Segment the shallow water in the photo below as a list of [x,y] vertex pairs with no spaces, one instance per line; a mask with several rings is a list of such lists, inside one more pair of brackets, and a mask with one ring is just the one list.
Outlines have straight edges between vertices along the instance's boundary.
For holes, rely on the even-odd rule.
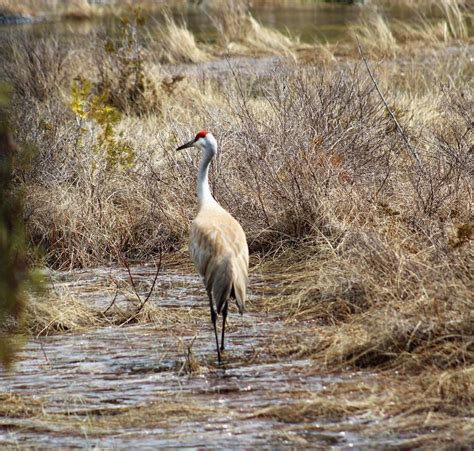
[[[252,279],[251,312],[241,317],[232,311],[223,366],[218,367],[207,305],[199,278],[188,274],[165,272],[159,275],[157,286],[149,301],[166,309],[191,309],[197,313],[195,324],[189,325],[189,333],[162,326],[159,321],[140,325],[103,327],[82,332],[33,339],[22,349],[14,373],[0,372],[0,391],[42,402],[41,415],[0,417],[0,443],[14,446],[77,447],[122,447],[132,444],[136,447],[180,446],[203,447],[248,447],[258,445],[304,444],[349,447],[368,443],[363,434],[354,432],[355,426],[363,426],[370,418],[321,419],[313,422],[287,422],[270,418],[252,418],[255,412],[271,406],[288,405],[317,393],[324,387],[375,377],[367,374],[330,374],[318,373],[309,359],[273,359],[266,353],[265,344],[273,335],[303,333],[304,326],[291,325],[256,308],[264,290],[279,290],[278,283],[268,283],[259,276]],[[128,275],[123,269],[99,269],[94,271],[79,271],[51,274],[54,289],[82,299],[101,311],[109,304],[116,286],[126,282]],[[155,410],[153,418],[136,419],[132,409],[153,407],[157,403],[176,405],[177,414],[162,418]],[[154,267],[131,268],[137,290],[146,293],[153,279]],[[185,371],[186,349],[192,343],[192,359],[200,368],[195,374]],[[196,406],[210,411],[194,415],[178,414],[182,405]],[[132,421],[111,421],[129,408]],[[396,440],[381,436],[378,442],[371,438],[370,444],[396,444]],[[100,418],[110,418],[111,424],[102,424]],[[116,302],[120,306],[127,302],[125,296]]]
[[[270,3],[266,6],[252,7],[250,11],[253,17],[264,25],[274,28],[308,43],[321,42],[334,42],[343,41],[350,38],[350,28],[356,24],[364,15],[374,11],[374,6],[368,1],[360,0],[355,2],[343,1],[326,1],[290,2],[278,5]],[[43,17],[14,16],[7,20],[0,20],[0,32],[14,32],[20,30],[39,32],[46,31],[54,31],[64,35],[89,34],[106,28],[112,35],[117,29],[117,19],[112,17],[98,18],[86,21],[64,20],[51,22]],[[178,23],[185,22],[187,27],[200,41],[213,43],[216,39],[216,33],[208,16],[208,12],[205,7],[196,5],[200,2],[189,1],[187,6],[176,7],[169,12]],[[406,22],[416,21],[418,17],[416,12],[408,6],[388,3],[382,7],[376,8],[388,21],[399,20]],[[151,36],[164,21],[163,14],[146,14],[146,20]]]

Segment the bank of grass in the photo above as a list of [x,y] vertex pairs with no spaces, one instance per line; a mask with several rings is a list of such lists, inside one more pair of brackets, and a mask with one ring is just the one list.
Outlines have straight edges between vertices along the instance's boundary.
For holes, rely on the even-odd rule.
[[429,16],[425,13],[419,11],[417,20],[412,22],[389,21],[376,9],[369,10],[354,29],[367,51],[378,57],[386,56],[391,57],[417,51],[420,47],[425,46],[433,48],[439,48],[448,45],[459,45],[472,39],[472,32],[470,36],[468,24],[472,19],[465,6],[453,1],[446,0],[441,2]]
[[124,428],[140,428],[167,427],[178,424],[179,422],[220,414],[221,409],[178,398],[173,400],[149,402],[134,406],[99,407],[95,409],[84,409],[79,405],[71,405],[58,412],[50,413],[44,411],[48,401],[36,397],[24,396],[5,393],[0,393],[1,406],[0,412],[9,419],[7,425],[10,431],[23,427],[21,419],[30,419],[28,427],[34,428],[35,432],[47,432],[60,435],[65,434],[82,436],[86,433],[87,437],[94,438],[108,435],[112,433],[123,433]]
[[109,9],[97,4],[93,6],[86,0],[49,1],[45,0],[41,1],[31,0],[11,1],[13,0],[0,0],[0,14],[8,16],[25,16],[30,17],[34,20],[48,20],[60,18],[72,20],[88,20],[103,15],[106,11],[111,12]]
[[[386,53],[394,59],[381,63],[370,61],[389,108],[403,127],[403,135],[377,93],[365,67],[353,59],[329,66],[296,65],[282,57],[278,66],[266,75],[240,74],[230,58],[226,72],[200,77],[178,73],[160,63],[191,61],[200,47],[178,30],[189,46],[170,48],[168,61],[153,47],[128,46],[122,41],[92,40],[82,52],[77,42],[66,48],[51,38],[13,44],[14,58],[4,69],[17,90],[14,118],[20,143],[36,145],[39,154],[32,167],[17,172],[18,185],[26,192],[26,221],[31,241],[44,247],[45,263],[60,270],[117,262],[119,256],[146,261],[163,249],[171,254],[185,248],[190,222],[196,211],[195,179],[200,156],[192,151],[177,154],[174,149],[204,127],[215,133],[221,149],[211,171],[211,185],[219,202],[241,222],[247,234],[255,271],[279,274],[284,287],[278,295],[250,302],[249,311],[268,311],[285,319],[292,334],[269,336],[262,360],[308,357],[319,371],[376,371],[382,379],[371,387],[352,386],[353,391],[315,394],[295,403],[251,412],[251,417],[273,417],[285,421],[309,421],[324,415],[345,417],[373,412],[390,417],[389,429],[394,432],[439,428],[441,440],[468,428],[473,406],[472,377],[474,354],[471,266],[473,229],[472,204],[472,89],[467,85],[472,68],[469,51],[437,49],[427,62],[423,54]],[[63,294],[45,304],[30,304],[31,331],[39,335],[94,326],[149,322],[183,332],[197,315],[147,305],[135,316],[137,302],[103,313]],[[392,38],[385,28],[371,39],[376,49],[404,49],[404,39]],[[132,164],[110,164],[123,148],[132,148]],[[73,80],[89,80],[90,92],[75,90]],[[267,49],[287,55],[285,48],[266,42]],[[367,40],[361,39],[365,51],[374,56]],[[195,366],[189,357],[187,372]],[[230,34],[224,45],[234,42]]]
[[[0,12],[6,14],[27,14],[51,16],[63,16],[67,18],[88,19],[104,13],[113,14],[137,6],[137,2],[129,0],[118,0],[101,3],[99,2],[91,4],[85,0],[67,0],[61,1],[39,0],[0,0]],[[447,4],[462,7],[469,7],[469,2],[464,0],[372,0],[372,4],[379,6],[409,8],[425,12],[432,12],[437,10],[440,5]],[[189,6],[189,2],[185,0],[177,0],[164,2],[151,0],[141,0],[138,5],[146,11],[162,10],[169,7],[177,8]],[[311,0],[252,0],[251,5],[260,8],[271,7],[269,8],[294,6],[295,4],[302,5],[315,3]],[[250,2],[246,0],[234,0],[230,2],[221,0],[208,0],[204,7],[216,9],[234,8],[247,9]]]
[[[380,374],[375,378],[368,377],[365,383],[360,381],[336,384],[317,393],[302,393],[294,397],[293,402],[257,409],[250,414],[248,418],[272,418],[287,423],[297,424],[303,422],[319,421],[321,417],[338,418],[341,421],[319,427],[320,432],[336,432],[340,431],[358,433],[367,438],[385,436],[388,441],[398,439],[402,447],[431,447],[436,443],[438,447],[461,446],[472,442],[474,435],[472,429],[472,403],[474,399],[472,385],[473,371],[469,370],[434,371],[406,379],[406,375]],[[370,421],[378,418],[384,421]],[[352,421],[344,422],[349,417]]]

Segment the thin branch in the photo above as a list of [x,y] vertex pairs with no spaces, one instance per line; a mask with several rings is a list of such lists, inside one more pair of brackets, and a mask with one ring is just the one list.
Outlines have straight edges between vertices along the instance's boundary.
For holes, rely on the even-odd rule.
[[[151,287],[145,299],[138,309],[136,313],[137,314],[140,312],[149,299],[153,291],[159,274],[161,269],[162,261],[162,247],[160,246],[159,260],[158,263],[154,279]],[[155,265],[156,267],[156,262]]]
[[117,289],[115,293],[115,295],[113,299],[109,305],[102,313],[102,314],[106,314],[109,309],[114,305],[116,300],[118,296],[119,290]]
[[138,300],[140,304],[142,304],[142,300],[140,296],[136,287],[135,282],[131,273],[130,267],[126,258],[121,258],[122,262],[126,268],[128,273],[129,277],[134,293]]
[[423,172],[422,164],[417,151],[411,144],[408,139],[404,131],[390,108],[385,100],[384,96],[380,90],[376,81],[369,66],[366,58],[363,53],[361,45],[357,34],[354,35],[356,39],[359,53],[364,63],[368,73],[371,79],[374,84],[376,90],[385,106],[396,126],[407,146],[410,151],[411,155],[415,160],[420,170]]
[[37,339],[40,345],[42,352],[47,363],[50,364],[50,362],[45,351],[45,349],[42,342],[41,338],[39,336],[35,338]]
[[[155,276],[151,287],[144,301],[142,303],[140,298],[137,293],[136,293],[139,298],[141,303],[133,315],[119,325],[118,327],[122,327],[135,319],[141,311],[150,298],[156,284],[157,279],[159,274],[161,270],[162,260],[162,248],[160,245],[160,251],[158,264],[156,270]],[[133,279],[131,279],[134,287]]]

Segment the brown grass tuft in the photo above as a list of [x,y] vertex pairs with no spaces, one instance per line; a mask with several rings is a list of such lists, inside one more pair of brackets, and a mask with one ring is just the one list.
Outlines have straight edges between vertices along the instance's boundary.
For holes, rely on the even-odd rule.
[[180,25],[176,24],[172,17],[165,14],[165,26],[160,29],[158,36],[159,41],[158,44],[160,51],[160,61],[170,64],[183,63],[198,63],[208,60],[208,55],[197,46],[194,36],[187,28],[185,22]]
[[103,323],[100,319],[97,311],[91,306],[70,296],[65,293],[47,293],[46,295],[33,297],[28,304],[25,316],[25,323],[27,324],[28,332],[36,336],[45,336],[57,333],[64,333],[70,331],[76,332],[82,330],[92,327],[97,327]]

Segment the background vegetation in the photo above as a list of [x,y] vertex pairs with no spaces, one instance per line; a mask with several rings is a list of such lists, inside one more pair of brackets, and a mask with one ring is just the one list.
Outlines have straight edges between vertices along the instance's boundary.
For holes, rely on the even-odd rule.
[[[209,12],[217,37],[213,44],[199,42],[187,28],[167,15],[160,33],[152,34],[142,11],[134,10],[121,19],[118,33],[66,39],[48,32],[33,40],[18,33],[9,43],[4,74],[15,88],[13,116],[18,142],[39,148],[32,167],[16,171],[15,184],[25,192],[25,219],[29,240],[45,249],[44,263],[52,268],[67,269],[119,262],[122,257],[146,261],[163,249],[171,253],[185,249],[190,222],[196,211],[194,186],[199,154],[177,154],[173,150],[203,128],[214,132],[221,149],[212,169],[211,182],[217,200],[241,222],[248,237],[255,272],[283,272],[284,289],[276,296],[260,300],[249,308],[273,311],[292,324],[305,324],[307,333],[268,337],[268,358],[303,357],[312,359],[316,366],[336,371],[349,368],[376,370],[392,381],[390,397],[380,387],[374,388],[372,402],[354,405],[351,411],[366,412],[381,402],[419,427],[442,423],[448,431],[454,421],[463,429],[472,417],[474,356],[472,287],[472,241],[473,111],[472,16],[464,2],[408,2],[436,12],[410,25],[388,23],[374,8],[354,28],[376,78],[372,79],[353,40],[337,44],[309,45],[264,27],[248,14],[244,2],[210,6]],[[236,71],[237,58],[264,55],[275,55],[270,70],[258,70],[262,60],[252,60],[255,70]],[[328,405],[318,398],[294,414],[304,420],[320,414]],[[283,406],[255,413],[259,416],[288,417]],[[219,62],[221,70],[213,70],[209,62]]]
[[13,176],[14,170],[25,166],[28,159],[28,152],[19,150],[12,137],[9,120],[10,114],[11,87],[4,83],[0,83],[0,322],[1,326],[0,343],[0,363],[6,368],[10,367],[19,344],[18,336],[14,336],[22,324],[28,289],[37,289],[41,286],[39,277],[34,275],[28,264],[29,254],[24,225],[22,218],[23,214],[22,194],[14,180]]

